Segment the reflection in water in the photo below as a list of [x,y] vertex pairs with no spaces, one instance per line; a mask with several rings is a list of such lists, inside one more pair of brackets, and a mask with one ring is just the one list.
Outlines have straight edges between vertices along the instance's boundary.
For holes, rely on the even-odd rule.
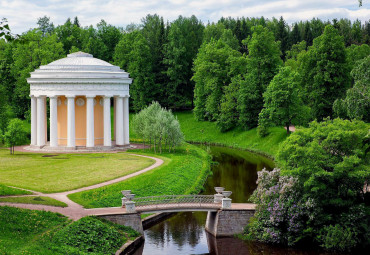
[[[185,213],[179,213],[172,217],[152,227],[145,231],[145,242],[143,246],[136,254],[154,255],[161,254],[167,254],[171,255],[180,254],[213,254],[218,255],[241,254],[277,254],[281,255],[286,254],[317,254],[282,248],[280,249],[273,246],[250,242],[245,242],[236,238],[216,238],[204,231],[207,212],[187,212]],[[221,186],[233,192],[232,196],[233,202],[246,202],[256,187],[257,172],[265,168],[272,169],[274,165],[272,161],[261,156],[244,151],[221,147],[210,147],[213,158],[218,163],[212,167],[213,175],[208,178],[203,194],[215,194],[214,187]]]

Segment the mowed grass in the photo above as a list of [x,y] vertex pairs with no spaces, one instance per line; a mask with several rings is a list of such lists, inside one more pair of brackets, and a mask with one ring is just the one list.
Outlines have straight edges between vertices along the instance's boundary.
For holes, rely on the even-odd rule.
[[59,207],[66,207],[68,206],[66,203],[56,200],[52,198],[41,196],[27,196],[25,197],[0,197],[0,203],[3,202],[17,203],[32,204],[37,204],[54,206]]
[[0,197],[2,196],[19,195],[25,195],[32,194],[31,192],[23,190],[10,187],[0,184]]
[[61,154],[53,156],[49,154],[44,155],[39,153],[20,153],[18,152],[14,155],[10,155],[7,149],[0,149],[0,184],[23,188],[48,193],[65,191],[74,189],[99,183],[126,175],[135,172],[151,165],[156,161],[146,158],[130,155],[126,153],[107,153],[85,154]]
[[130,228],[116,224],[94,217],[84,217],[77,221],[73,222],[66,217],[56,213],[15,208],[4,206],[0,208],[0,254],[9,255],[27,254],[38,255],[72,254],[89,255],[93,255],[114,254],[128,239],[132,239],[140,234]]
[[[246,131],[239,128],[236,128],[230,131],[223,133],[218,129],[215,122],[201,121],[196,120],[192,112],[188,111],[189,112],[176,112],[174,113],[177,117],[180,123],[181,129],[187,142],[212,144],[236,148],[246,149],[252,151],[260,153],[273,157],[275,156],[278,150],[280,143],[286,139],[287,133],[283,127],[273,127],[269,129],[270,133],[268,136],[262,138],[258,136],[256,128]],[[138,141],[141,139],[135,132],[131,121],[130,124],[130,138],[134,141]],[[134,114],[130,114],[130,120],[133,118]]]
[[[199,193],[210,171],[210,157],[205,151],[193,145],[185,144],[182,148],[177,149],[175,153],[171,153],[155,154],[155,156],[164,160],[164,164],[150,171],[122,182],[92,190],[72,194],[68,197],[86,208],[109,207],[113,207],[120,206],[122,197],[121,190],[131,190],[138,197],[162,195],[183,194]],[[148,155],[152,154],[141,151],[141,154]]]

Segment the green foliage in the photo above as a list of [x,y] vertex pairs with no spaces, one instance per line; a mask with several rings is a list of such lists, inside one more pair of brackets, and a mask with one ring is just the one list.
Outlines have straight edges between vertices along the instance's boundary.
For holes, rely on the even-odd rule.
[[338,99],[334,102],[333,106],[333,110],[337,116],[344,118],[363,120],[366,122],[370,122],[370,56],[368,56],[362,60],[357,61],[355,66],[352,71],[351,74],[355,82],[353,88],[348,89],[346,93],[346,97],[343,99]]
[[[326,247],[331,238],[336,238],[335,228],[329,227],[338,224],[344,226],[351,227],[350,231],[355,234],[356,247],[361,244],[366,245],[366,233],[370,223],[368,219],[368,205],[366,210],[365,203],[364,184],[369,181],[370,175],[368,150],[369,152],[369,125],[363,122],[336,119],[334,120],[326,120],[320,123],[312,122],[309,128],[296,130],[286,141],[281,144],[277,157],[278,164],[282,169],[283,174],[297,178],[303,187],[303,199],[312,198],[315,202],[317,208],[321,210],[320,214],[315,218],[315,222],[307,223],[306,229],[310,229],[311,239]],[[345,250],[353,247],[352,243],[345,242],[340,245],[346,245]],[[318,236],[319,231],[326,226],[322,233],[325,238]],[[345,249],[338,246],[334,249]],[[339,245],[336,241],[334,245]]]
[[59,214],[43,211],[35,211],[4,206],[0,206],[0,254],[45,254],[49,255],[56,254],[47,248],[43,239],[52,233],[57,229],[66,225],[69,221],[67,218]]
[[[194,75],[192,79],[195,83],[194,98],[195,96],[195,106],[194,111],[195,115],[198,120],[210,120],[214,121],[220,119],[221,108],[223,108],[223,114],[232,109],[228,109],[229,104],[232,104],[232,96],[229,95],[227,99],[224,99],[224,106],[220,106],[220,102],[224,96],[224,91],[231,82],[232,77],[236,76],[244,71],[245,71],[245,59],[237,49],[231,47],[238,47],[238,43],[236,39],[232,34],[230,30],[224,30],[219,40],[210,39],[212,40],[208,43],[204,43],[199,50],[197,57],[194,62]],[[234,92],[228,89],[226,90],[230,93]],[[218,123],[223,124],[220,120]],[[221,117],[225,120],[225,116]]]
[[72,194],[67,197],[82,205],[86,208],[109,207],[120,206],[122,197],[121,190],[130,190],[139,197],[161,195],[198,194],[201,190],[210,172],[210,159],[208,154],[203,150],[193,145],[187,144],[178,149],[173,153],[163,152],[160,157],[156,154],[140,153],[140,154],[158,157],[164,160],[164,164],[150,171],[122,182],[92,190]]
[[302,86],[305,91],[305,103],[312,108],[312,119],[322,120],[322,119],[332,115],[332,108],[334,101],[344,95],[350,84],[349,71],[343,37],[339,35],[339,31],[332,26],[326,26],[323,34],[315,39],[312,46],[303,57],[301,60],[301,65],[299,70],[302,80]]
[[194,15],[189,18],[179,16],[176,20],[172,22],[168,32],[167,41],[165,48],[164,61],[167,67],[166,73],[169,80],[166,86],[166,95],[168,98],[168,106],[175,109],[190,103],[192,104],[193,99],[194,83],[191,79],[193,75],[192,69],[193,61],[202,42],[203,31],[204,27],[200,20],[198,20]]
[[289,126],[292,124],[296,125],[299,124],[307,124],[303,122],[305,118],[305,108],[299,94],[298,73],[294,72],[290,67],[284,67],[279,72],[272,80],[263,96],[264,98],[264,107],[259,116],[259,126],[266,126],[268,123],[276,125],[285,125],[285,126],[289,134]]
[[138,233],[130,228],[116,224],[94,217],[86,217],[72,223],[65,217],[59,214],[50,212],[21,209],[4,206],[0,208],[0,254],[36,254],[51,255],[58,254],[93,255],[114,254],[118,249],[127,239],[137,237]]
[[238,101],[238,111],[240,115],[239,120],[240,126],[246,129],[249,129],[257,126],[258,119],[258,115],[262,109],[263,105],[263,94],[272,79],[278,71],[282,63],[280,56],[281,55],[279,43],[275,41],[274,34],[267,29],[261,26],[257,26],[252,29],[253,34],[251,38],[249,38],[243,42],[247,44],[249,52],[247,66],[248,73],[240,84],[240,89]]
[[114,254],[129,237],[136,237],[140,234],[128,227],[115,224],[93,216],[89,216],[76,221],[60,230],[54,235],[54,243],[60,245],[56,250],[62,251],[66,251],[69,253],[77,253],[80,251],[84,253],[110,254]]
[[133,100],[133,108],[135,111],[139,111],[145,107],[157,97],[158,92],[155,88],[153,71],[151,63],[147,60],[151,58],[151,51],[147,42],[143,36],[139,31],[136,31],[131,33],[123,35],[121,40],[116,47],[114,56],[115,62],[118,65],[122,68],[128,71],[133,78],[133,82],[130,88],[130,93]]
[[2,196],[19,195],[25,195],[32,194],[31,192],[23,190],[10,187],[0,184],[0,197]]
[[141,111],[135,116],[133,120],[134,128],[136,132],[143,140],[144,144],[153,144],[154,152],[156,152],[156,148],[158,148],[160,153],[162,153],[162,148],[166,149],[167,147],[169,152],[174,151],[176,147],[180,146],[183,142],[184,138],[183,134],[180,129],[180,125],[176,117],[172,113],[172,112],[161,107],[157,102],[153,102],[151,105]]
[[14,46],[13,53],[13,62],[11,68],[11,73],[15,80],[15,86],[13,91],[9,91],[12,96],[12,108],[17,117],[24,118],[24,114],[29,110],[30,106],[29,100],[30,88],[26,80],[30,76],[30,72],[32,72],[41,65],[45,65],[53,61],[63,57],[63,44],[59,42],[57,36],[54,34],[50,36],[44,37],[42,32],[36,29],[30,30],[22,36],[23,43],[18,43]]
[[23,127],[23,124],[21,120],[17,119],[12,119],[9,123],[7,130],[4,135],[4,139],[5,143],[8,147],[13,147],[13,152],[11,149],[11,153],[14,154],[14,146],[21,145],[25,144],[27,141],[27,134]]
[[345,228],[338,224],[334,226],[330,225],[323,228],[322,231],[322,236],[323,242],[322,247],[328,250],[335,250],[339,251],[344,252],[353,248],[356,246],[356,235],[351,228]]

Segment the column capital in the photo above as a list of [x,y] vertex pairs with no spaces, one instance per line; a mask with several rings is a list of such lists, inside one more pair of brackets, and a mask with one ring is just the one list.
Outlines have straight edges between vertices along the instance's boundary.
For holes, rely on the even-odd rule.
[[49,96],[49,98],[54,98],[56,99],[60,96],[56,95],[51,95],[53,96]]
[[112,95],[104,95],[101,97],[106,98],[110,98],[114,96]]
[[65,95],[66,98],[75,98],[77,96],[75,95]]
[[123,97],[128,98],[130,97],[130,95],[126,95]]
[[87,95],[84,97],[89,98],[95,98],[97,96],[95,95]]

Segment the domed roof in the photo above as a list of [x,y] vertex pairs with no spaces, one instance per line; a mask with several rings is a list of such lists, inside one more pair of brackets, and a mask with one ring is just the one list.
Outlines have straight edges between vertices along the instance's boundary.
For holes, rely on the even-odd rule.
[[109,63],[99,59],[95,58],[90,54],[82,52],[74,52],[76,53],[68,54],[66,58],[60,59],[55,61],[51,63],[46,66],[44,66],[40,69],[46,69],[61,68],[69,66],[70,67],[74,67],[78,68],[82,66],[101,66],[114,67],[113,65]]
[[132,80],[129,78],[129,74],[117,66],[115,66],[105,61],[95,58],[90,54],[82,52],[75,52],[77,53],[68,54],[66,58],[60,59],[43,66],[31,73],[31,77],[27,79],[28,83],[33,84],[71,83],[75,84],[84,83],[104,84],[109,83],[131,84]]

